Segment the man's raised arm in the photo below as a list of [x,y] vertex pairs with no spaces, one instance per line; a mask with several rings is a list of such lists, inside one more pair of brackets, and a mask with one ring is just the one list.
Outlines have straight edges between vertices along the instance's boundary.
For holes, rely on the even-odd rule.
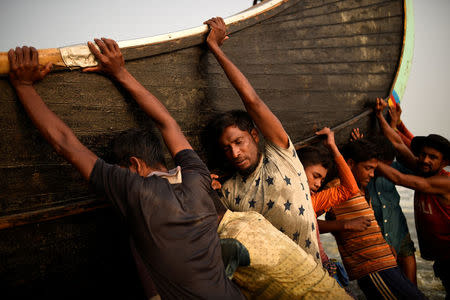
[[450,178],[446,176],[436,175],[429,177],[422,177],[408,174],[404,174],[393,168],[379,161],[377,168],[377,172],[378,171],[385,177],[396,184],[418,191],[426,193],[438,194],[443,195],[445,199],[444,204],[446,205],[450,205]]
[[226,26],[222,18],[218,17],[209,20],[205,22],[211,29],[207,39],[207,44],[210,50],[214,55],[226,74],[232,84],[239,94],[247,111],[254,122],[265,138],[275,144],[283,148],[288,148],[288,137],[281,123],[260,98],[247,79],[235,65],[227,57],[220,47],[228,37],[226,33]]
[[97,67],[87,68],[83,70],[86,72],[101,72],[110,76],[123,86],[132,96],[148,116],[153,120],[160,131],[167,147],[173,157],[180,151],[186,149],[192,149],[177,123],[170,114],[162,103],[144,87],[126,70],[123,57],[116,42],[110,39],[101,38],[103,39],[94,39],[101,51],[96,48],[93,43],[88,42],[88,46],[96,58],[99,64]]
[[416,163],[417,159],[411,151],[406,145],[401,138],[391,126],[387,122],[383,115],[383,111],[387,104],[383,99],[377,98],[376,106],[375,109],[375,113],[379,123],[384,135],[388,138],[393,145],[397,152],[397,158],[406,166],[411,169],[416,169]]
[[316,133],[316,135],[321,135],[326,136],[325,143],[332,153],[338,171],[340,182],[339,186],[326,189],[314,194],[313,199],[313,206],[316,212],[323,210],[328,210],[332,207],[337,205],[349,199],[360,192],[359,188],[350,168],[342,156],[335,142],[334,136],[334,132],[327,127],[326,127]]
[[12,48],[8,53],[10,64],[10,72],[9,76],[11,84],[15,89],[19,99],[23,105],[30,118],[40,132],[48,142],[52,145],[54,149],[73,165],[77,168],[85,179],[89,179],[91,173],[94,165],[98,157],[87,148],[78,140],[69,127],[48,108],[34,88],[33,83],[44,78],[51,68],[51,64],[47,64],[44,68],[39,67],[38,52],[34,47],[25,47],[21,48],[17,47],[15,51]]

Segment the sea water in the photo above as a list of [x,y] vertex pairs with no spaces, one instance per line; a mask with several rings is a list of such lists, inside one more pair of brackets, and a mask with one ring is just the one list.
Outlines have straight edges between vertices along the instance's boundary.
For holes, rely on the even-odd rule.
[[[413,240],[416,248],[417,276],[418,287],[425,295],[428,299],[445,299],[445,291],[439,279],[434,276],[433,267],[433,262],[425,260],[420,257],[420,252],[418,244],[414,220],[414,192],[409,189],[401,187],[396,187],[401,197],[400,204],[407,221],[412,240]],[[330,258],[335,258],[340,260],[340,256],[338,250],[334,237],[329,233],[320,235],[320,237],[326,252]],[[352,281],[350,284],[352,293],[359,299],[365,299],[365,298],[362,292],[358,287],[356,281]]]

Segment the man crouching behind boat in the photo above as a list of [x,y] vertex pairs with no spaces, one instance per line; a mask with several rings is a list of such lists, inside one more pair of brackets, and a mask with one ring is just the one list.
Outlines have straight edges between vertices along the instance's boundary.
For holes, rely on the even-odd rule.
[[[156,172],[168,173],[160,151],[161,147],[158,139],[150,139],[147,151],[156,154],[149,160],[137,153],[124,160],[121,166],[108,164],[98,157],[81,143],[68,126],[49,109],[33,87],[33,83],[44,78],[51,68],[50,64],[40,69],[37,49],[27,47],[12,49],[8,52],[11,68],[10,81],[27,113],[40,132],[54,148],[60,154],[78,169],[82,176],[108,198],[114,205],[127,224],[138,253],[155,284],[162,299],[244,299],[239,289],[226,277],[217,230],[217,215],[212,198],[215,193],[211,187],[211,178],[207,168],[194,151],[177,124],[163,105],[132,76],[125,68],[122,55],[116,42],[108,39],[95,40],[101,52],[90,42],[88,46],[99,62],[99,66],[86,70],[103,72],[111,77],[130,93],[140,106],[155,123],[161,133],[165,143],[178,168],[174,175],[152,176]],[[176,182],[169,181],[166,177],[172,177]]]

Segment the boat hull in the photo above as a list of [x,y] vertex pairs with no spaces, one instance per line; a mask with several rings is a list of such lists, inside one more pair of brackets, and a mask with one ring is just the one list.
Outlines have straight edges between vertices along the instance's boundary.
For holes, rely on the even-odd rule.
[[[260,96],[281,121],[294,143],[303,141],[324,126],[353,125],[368,133],[376,130],[375,122],[367,111],[373,106],[375,98],[388,96],[395,78],[402,51],[404,23],[403,1],[366,0],[362,1],[288,1],[255,17],[231,26],[230,38],[222,48],[248,78]],[[73,167],[60,158],[40,135],[26,115],[7,79],[0,77],[0,155],[0,201],[2,208],[0,215],[0,280],[4,293],[11,295],[35,295],[52,298],[64,293],[85,297],[99,290],[110,296],[124,295],[131,290],[140,293],[127,245],[127,238],[122,225],[107,202],[96,196]],[[242,103],[218,64],[202,42],[206,35],[199,34],[169,42],[124,49],[127,69],[164,103],[194,147],[202,157],[206,157],[200,134],[213,113],[243,108]],[[129,128],[151,128],[152,124],[127,93],[103,75],[64,70],[51,73],[35,87],[49,107],[69,125],[81,141],[101,157],[106,156],[110,140],[120,132]],[[337,136],[338,143],[347,141],[352,126],[341,126]]]

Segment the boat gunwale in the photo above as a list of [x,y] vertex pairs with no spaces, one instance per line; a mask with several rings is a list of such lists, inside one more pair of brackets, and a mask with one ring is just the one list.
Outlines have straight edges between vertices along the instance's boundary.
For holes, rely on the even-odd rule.
[[[402,47],[397,69],[388,97],[388,100],[391,99],[394,101],[398,101],[398,104],[400,104],[405,92],[407,82],[409,78],[412,63],[414,52],[414,15],[413,0],[403,0],[403,10],[404,19],[403,34]],[[390,107],[394,105],[393,102],[389,102]],[[397,99],[394,97],[397,96]]]
[[[198,45],[205,42],[205,37],[209,30],[207,25],[202,25],[192,28],[154,36],[127,40],[118,42],[126,61],[153,56],[186,48]],[[72,69],[95,66],[98,64],[86,44],[79,44],[70,46],[56,48],[38,49],[40,63],[44,65],[50,62],[54,65],[53,71]],[[255,24],[265,20],[300,2],[302,0],[268,0],[255,5],[246,10],[224,19],[230,34],[244,29]],[[8,52],[0,52],[0,76],[9,74]]]

